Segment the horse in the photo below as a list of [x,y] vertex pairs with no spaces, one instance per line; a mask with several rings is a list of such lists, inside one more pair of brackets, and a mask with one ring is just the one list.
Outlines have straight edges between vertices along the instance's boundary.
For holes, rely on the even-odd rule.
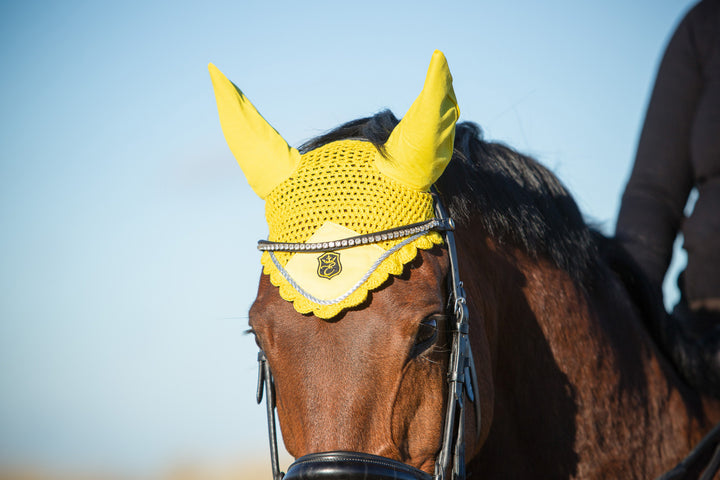
[[[254,191],[265,200],[271,238],[260,243],[264,268],[248,321],[259,348],[260,371],[258,401],[266,394],[275,479],[281,478],[275,444],[275,405],[286,450],[296,459],[285,479],[366,478],[440,479],[445,478],[655,478],[679,463],[720,419],[720,402],[689,387],[658,343],[662,305],[648,293],[642,274],[619,244],[588,226],[570,193],[548,168],[503,144],[486,140],[476,123],[461,122],[444,56],[435,52],[422,93],[400,122],[390,111],[351,121],[293,150],[261,117],[241,91],[211,64],[210,68],[224,134]],[[399,253],[405,255],[369,286],[375,271],[355,282],[368,287],[343,298],[338,308],[328,306],[304,276],[316,275],[320,291],[352,263],[339,240],[378,250],[380,268]],[[366,156],[373,174],[392,189],[388,198],[362,210],[356,200],[381,195],[350,173]],[[396,214],[410,200],[426,201],[422,215]],[[330,210],[345,223],[343,230],[323,233]],[[301,233],[292,239],[283,233],[287,223],[299,222]],[[702,465],[685,463],[681,475],[699,475]],[[313,258],[304,272],[293,266],[293,258]],[[377,218],[380,224],[362,227],[365,217]],[[297,173],[311,163],[307,175],[299,180]],[[307,214],[319,221],[296,220]],[[307,182],[322,177],[313,188]]]

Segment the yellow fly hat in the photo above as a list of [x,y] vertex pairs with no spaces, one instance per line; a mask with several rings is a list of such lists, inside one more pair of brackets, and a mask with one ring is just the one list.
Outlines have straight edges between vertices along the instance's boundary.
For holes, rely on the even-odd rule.
[[[266,200],[266,214],[271,242],[321,244],[392,229],[434,218],[433,202],[428,190],[444,171],[452,156],[456,123],[459,112],[446,59],[440,51],[434,52],[422,92],[390,135],[381,154],[371,142],[360,140],[343,140],[330,143],[302,155],[288,144],[262,117],[240,90],[213,65],[209,66],[217,102],[221,125],[227,142],[256,194]],[[263,252],[261,260],[264,270],[285,300],[291,301],[298,313],[312,313],[321,318],[330,318],[365,301],[370,291],[381,286],[391,274],[401,275],[405,264],[415,258],[418,248],[427,249],[443,241],[436,231],[423,233],[340,249],[308,252]]]

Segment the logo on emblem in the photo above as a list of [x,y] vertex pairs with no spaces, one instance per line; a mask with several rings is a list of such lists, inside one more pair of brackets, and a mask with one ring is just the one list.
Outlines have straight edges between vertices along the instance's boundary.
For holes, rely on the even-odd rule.
[[317,273],[319,277],[329,279],[334,277],[341,273],[342,269],[340,261],[340,254],[335,252],[326,252],[318,257],[318,266]]

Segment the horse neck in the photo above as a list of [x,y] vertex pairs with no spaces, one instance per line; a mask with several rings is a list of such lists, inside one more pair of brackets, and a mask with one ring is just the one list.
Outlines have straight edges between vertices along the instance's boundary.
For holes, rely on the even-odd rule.
[[[484,332],[488,346],[494,389],[492,428],[476,460],[491,478],[495,467],[498,474],[508,474],[508,468],[516,469],[515,477],[562,478],[610,465],[634,464],[638,471],[658,471],[675,459],[679,460],[689,449],[689,437],[698,441],[707,422],[700,398],[684,388],[650,339],[625,291],[609,272],[602,281],[586,289],[576,284],[567,273],[543,260],[535,259],[516,249],[497,246],[490,238],[467,235],[474,241],[459,244],[461,272],[466,280],[471,317],[477,318],[471,328]],[[649,442],[661,449],[662,455],[645,456]],[[677,434],[683,435],[684,440],[678,443]]]

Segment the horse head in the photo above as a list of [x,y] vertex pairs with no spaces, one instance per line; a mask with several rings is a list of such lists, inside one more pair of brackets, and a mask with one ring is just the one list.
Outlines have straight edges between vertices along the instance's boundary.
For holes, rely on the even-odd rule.
[[[331,141],[302,153],[289,145],[259,114],[239,89],[211,64],[210,68],[222,126],[227,141],[255,193],[265,200],[269,239],[261,242],[263,270],[256,299],[250,311],[250,325],[273,380],[267,384],[269,394],[274,393],[285,446],[299,461],[291,467],[286,478],[363,477],[370,474],[383,478],[428,478],[431,473],[442,479],[454,455],[457,470],[464,468],[463,449],[476,450],[488,430],[481,428],[480,410],[492,411],[492,387],[479,389],[467,335],[467,310],[452,245],[452,226],[430,189],[452,159],[456,120],[460,116],[444,54],[434,52],[423,89],[407,113],[381,144],[358,138]],[[472,345],[485,358],[487,344]],[[464,404],[474,404],[467,415],[462,415]]]

